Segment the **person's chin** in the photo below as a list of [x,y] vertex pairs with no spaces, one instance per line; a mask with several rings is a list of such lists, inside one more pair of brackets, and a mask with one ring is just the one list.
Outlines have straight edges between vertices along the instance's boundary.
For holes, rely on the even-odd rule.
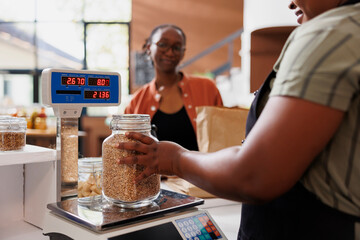
[[301,24],[304,22],[304,15],[302,14],[298,16],[297,21],[300,25]]

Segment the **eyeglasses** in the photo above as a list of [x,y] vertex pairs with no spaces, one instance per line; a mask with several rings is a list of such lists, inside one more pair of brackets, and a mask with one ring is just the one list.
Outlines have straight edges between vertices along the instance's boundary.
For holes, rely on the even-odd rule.
[[155,43],[152,44],[155,44],[161,51],[166,52],[171,48],[174,54],[179,54],[183,52],[184,52],[185,48],[179,45],[172,45],[172,46],[164,42],[159,42]]

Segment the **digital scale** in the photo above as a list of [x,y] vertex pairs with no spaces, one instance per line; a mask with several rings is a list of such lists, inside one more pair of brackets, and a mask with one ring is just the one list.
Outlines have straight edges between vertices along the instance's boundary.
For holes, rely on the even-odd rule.
[[80,118],[82,107],[95,106],[118,106],[121,101],[121,79],[119,73],[113,72],[90,71],[84,70],[51,69],[50,69],[45,69],[42,73],[42,100],[44,105],[51,106],[54,110],[55,115],[60,118]]
[[[68,240],[72,239],[101,240],[151,240],[155,239],[188,240],[200,240],[227,239],[224,234],[207,211],[196,207],[203,204],[205,200],[167,190],[162,189],[159,197],[149,206],[133,209],[128,209],[110,204],[104,199],[84,205],[79,204],[77,198],[62,200],[60,196],[58,202],[48,204],[47,207],[50,211],[46,213],[44,221],[43,234],[53,240]],[[42,74],[43,104],[53,107],[55,115],[60,119],[66,119],[79,118],[83,107],[92,106],[116,106],[120,104],[121,94],[120,77],[119,73],[81,70],[45,69]],[[61,196],[60,171],[57,178],[59,183],[57,191]],[[58,159],[59,166],[63,159]]]
[[223,233],[207,211],[196,208],[195,206],[203,204],[205,200],[198,198],[162,189],[159,197],[149,206],[136,209],[127,209],[112,205],[103,200],[101,203],[97,202],[89,206],[82,206],[78,204],[77,198],[47,205],[51,211],[46,217],[46,223],[43,230],[44,235],[48,236],[52,239],[59,239],[63,240],[74,239],[99,240],[152,240],[156,239],[187,240],[198,240],[227,239]]

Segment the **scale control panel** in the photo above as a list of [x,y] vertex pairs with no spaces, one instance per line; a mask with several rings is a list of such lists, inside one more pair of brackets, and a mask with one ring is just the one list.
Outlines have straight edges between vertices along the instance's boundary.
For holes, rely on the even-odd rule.
[[213,240],[217,239],[222,240],[227,240],[227,238],[219,227],[207,211],[202,209],[193,209],[183,212],[166,214],[157,218],[151,218],[147,220],[123,225],[125,226],[117,226],[104,231],[92,231],[59,216],[57,216],[51,213],[47,214],[44,229],[44,235],[52,237],[51,239],[58,240],[68,238],[62,238],[65,236],[75,239],[100,240],[160,240],[164,239],[179,240]]
[[224,234],[217,225],[206,210],[201,210],[193,212],[183,215],[181,215],[168,218],[163,223],[161,220],[157,222],[155,226],[147,227],[143,229],[134,231],[127,233],[107,238],[107,240],[131,240],[136,239],[140,240],[157,239],[187,240],[213,240],[218,239],[225,240],[227,239]]
[[79,117],[81,113],[82,107],[95,106],[116,106],[120,104],[121,96],[121,79],[119,73],[98,71],[82,70],[54,69],[49,68],[42,71],[42,99],[44,105],[52,106],[56,115],[59,117]]
[[221,233],[218,227],[216,226],[214,221],[210,219],[206,212],[203,212],[196,215],[179,219],[175,221],[176,226],[183,236],[188,240],[203,240],[220,239],[224,239],[224,237]]

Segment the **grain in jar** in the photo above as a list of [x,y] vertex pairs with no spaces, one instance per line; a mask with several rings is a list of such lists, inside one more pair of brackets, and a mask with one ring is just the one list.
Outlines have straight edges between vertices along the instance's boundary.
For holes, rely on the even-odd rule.
[[60,121],[60,131],[61,139],[60,137],[61,149],[61,181],[62,185],[76,185],[78,180],[78,118],[62,118]]
[[149,115],[141,114],[124,114],[120,115],[114,115],[110,124],[110,129],[112,130],[112,134],[104,140],[102,148],[103,169],[102,178],[102,192],[105,199],[112,203],[125,208],[136,208],[145,206],[151,204],[160,194],[160,175],[153,175],[139,182],[135,183],[135,178],[144,170],[144,166],[136,164],[129,165],[125,164],[118,164],[117,162],[120,157],[137,155],[137,152],[123,150],[116,148],[116,145],[121,142],[129,142],[136,141],[126,137],[124,132],[139,132],[151,136],[150,133],[151,128]]
[[26,135],[27,123],[25,118],[14,117],[6,116],[1,116],[0,121],[0,151],[11,151],[22,150],[23,148],[26,144]]

